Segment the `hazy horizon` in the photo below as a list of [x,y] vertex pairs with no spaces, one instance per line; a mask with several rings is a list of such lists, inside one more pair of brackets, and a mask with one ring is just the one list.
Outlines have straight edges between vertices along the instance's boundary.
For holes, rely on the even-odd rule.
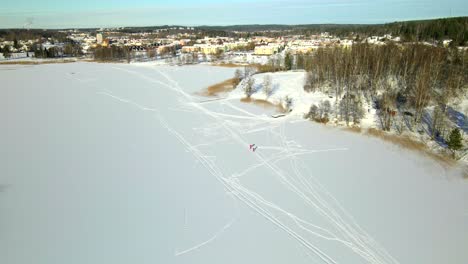
[[[60,27],[54,28],[36,27],[32,26],[27,28],[28,29],[39,30],[56,30],[79,29],[88,29],[111,28],[132,28],[155,27],[218,27],[245,26],[272,26],[276,25],[285,26],[291,26],[314,25],[379,25],[397,22],[422,21],[427,20],[444,19],[455,18],[468,17],[466,16],[453,16],[451,17],[436,17],[415,19],[399,20],[383,22],[375,23],[313,23],[291,24],[285,23],[281,24],[279,23],[271,23],[267,24],[263,23],[233,24],[201,24],[197,25],[181,24],[165,24],[143,25],[136,25],[104,26],[75,27]],[[23,27],[0,27],[0,29],[25,29],[27,27],[21,26]]]
[[134,1],[124,0],[114,2],[107,0],[96,3],[90,0],[70,3],[65,3],[55,0],[46,0],[39,2],[28,0],[17,1],[4,3],[0,10],[0,28],[22,28],[49,29],[81,28],[122,27],[135,27],[169,25],[198,26],[206,25],[214,26],[262,24],[278,24],[287,25],[310,24],[379,24],[400,21],[468,16],[468,6],[464,1],[458,0],[439,1],[435,0],[417,0],[403,1],[379,0],[375,1],[365,0],[352,1],[338,0],[327,1],[323,0],[315,0],[311,1],[297,0],[291,1],[265,0],[249,3],[244,0],[231,0],[220,3],[210,0],[202,0],[195,3],[185,0],[179,1],[175,4],[160,0],[138,0]]

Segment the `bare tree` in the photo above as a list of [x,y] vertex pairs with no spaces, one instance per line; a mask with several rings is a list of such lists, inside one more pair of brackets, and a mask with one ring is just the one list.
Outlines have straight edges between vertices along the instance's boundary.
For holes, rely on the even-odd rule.
[[419,71],[416,76],[416,79],[413,91],[413,102],[415,109],[415,116],[414,120],[417,124],[420,120],[422,115],[422,109],[426,106],[430,99],[430,73],[427,65]]
[[151,58],[155,58],[157,54],[156,49],[154,48],[149,47],[147,50],[147,57],[151,59]]
[[346,93],[340,102],[339,106],[340,116],[342,120],[343,118],[348,126],[351,121],[351,120],[355,123],[359,123],[364,114],[363,108],[362,107],[362,103],[359,97],[353,94],[347,93]]
[[291,112],[292,111],[293,99],[291,97],[287,96],[284,98],[284,102],[285,106],[287,112]]
[[243,77],[245,78],[254,74],[255,70],[253,67],[246,67],[248,66],[244,67],[244,73]]
[[240,69],[236,69],[235,73],[234,74],[233,82],[233,86],[237,86],[241,81],[243,77],[243,75]]
[[439,105],[435,106],[432,114],[431,127],[430,125],[431,138],[434,139],[437,137],[439,137],[441,134],[441,130],[444,130],[444,114]]
[[245,80],[244,92],[246,96],[246,97],[250,98],[254,91],[254,86],[255,82],[254,78],[251,77],[253,76],[247,76]]
[[199,54],[197,52],[193,52],[195,53],[192,53],[192,63],[198,63],[199,61]]
[[320,114],[320,118],[327,118],[328,120],[328,116],[331,110],[331,105],[329,101],[330,100],[324,100],[319,103]]
[[360,123],[361,120],[364,115],[364,112],[362,107],[362,103],[360,99],[361,98],[355,98],[355,100],[353,100],[352,108],[352,112],[353,122],[356,124]]
[[396,94],[394,94],[390,92],[384,92],[379,102],[379,106],[380,110],[379,113],[383,130],[388,131],[391,129],[395,115],[396,115]]
[[351,109],[351,105],[350,107],[351,101],[350,96],[349,94],[345,94],[341,100],[339,104],[339,107],[340,117],[342,120],[344,119],[346,123],[346,125],[349,125],[350,119]]
[[217,60],[218,60],[222,59],[224,54],[224,50],[220,49],[217,49],[215,53],[214,52],[213,57]]
[[263,81],[263,90],[267,97],[271,96],[272,90],[272,86],[271,88],[272,83],[272,79],[270,75],[265,75]]

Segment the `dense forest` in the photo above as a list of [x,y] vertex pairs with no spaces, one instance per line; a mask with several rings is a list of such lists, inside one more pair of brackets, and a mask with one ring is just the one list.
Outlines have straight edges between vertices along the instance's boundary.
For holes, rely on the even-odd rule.
[[[406,126],[414,127],[424,122],[424,114],[427,106],[434,106],[430,128],[432,137],[448,137],[446,122],[448,111],[448,104],[455,98],[466,94],[468,86],[468,52],[460,51],[456,48],[450,49],[419,44],[396,45],[392,44],[382,46],[363,44],[356,44],[352,49],[332,48],[322,48],[310,55],[302,55],[291,58],[289,64],[286,57],[286,66],[305,69],[307,72],[304,89],[308,91],[320,91],[335,95],[336,99],[336,117],[349,123],[359,123],[364,113],[363,100],[378,109],[381,125],[384,130],[401,129],[403,125],[400,117],[404,115],[407,122]],[[322,119],[324,116],[311,116],[315,119]]]

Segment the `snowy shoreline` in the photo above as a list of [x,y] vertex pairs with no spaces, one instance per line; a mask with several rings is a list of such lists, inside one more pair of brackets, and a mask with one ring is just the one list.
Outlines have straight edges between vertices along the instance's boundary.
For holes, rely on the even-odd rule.
[[[368,102],[363,100],[364,115],[359,124],[348,126],[337,118],[337,106],[340,102],[331,94],[327,94],[320,92],[308,92],[304,91],[303,86],[305,75],[305,71],[286,71],[288,72],[260,73],[252,75],[254,82],[252,94],[249,97],[255,100],[263,100],[272,104],[281,106],[287,109],[285,98],[289,98],[292,102],[290,106],[291,111],[286,115],[301,119],[309,112],[312,104],[318,106],[325,101],[330,102],[331,108],[330,120],[323,125],[342,128],[346,131],[359,132],[366,136],[372,135],[388,142],[393,142],[400,146],[408,149],[412,149],[431,157],[446,164],[455,163],[450,161],[451,157],[445,148],[439,145],[427,135],[406,130],[401,133],[394,131],[388,132],[380,129],[379,122],[378,110]],[[239,99],[246,98],[245,89],[246,83],[242,81],[232,92],[227,93],[227,98],[232,99]],[[266,78],[269,78],[271,83],[270,94],[267,94],[263,87]],[[465,152],[458,161],[464,166],[468,166],[468,156]],[[415,144],[422,143],[426,148],[411,146],[406,145],[414,145],[407,140],[414,141]],[[398,140],[398,138],[403,139],[405,141]]]

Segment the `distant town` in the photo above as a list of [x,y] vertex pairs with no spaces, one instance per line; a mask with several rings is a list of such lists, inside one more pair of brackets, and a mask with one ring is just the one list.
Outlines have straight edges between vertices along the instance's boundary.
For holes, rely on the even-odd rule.
[[[404,37],[388,33],[377,35],[371,35],[372,31],[364,34],[347,29],[346,34],[323,31],[317,32],[312,32],[293,30],[289,28],[252,31],[224,30],[217,30],[202,28],[177,26],[171,27],[141,29],[129,28],[103,28],[91,30],[87,29],[47,30],[7,30],[0,34],[0,61],[60,58],[76,58],[100,61],[142,61],[163,59],[174,63],[185,64],[212,61],[227,60],[234,63],[268,63],[263,57],[277,54],[282,55],[310,54],[320,48],[329,47],[341,47],[346,49],[357,43],[366,43],[372,45],[384,45],[391,43],[411,42],[412,38]],[[426,38],[418,41],[426,45],[447,47],[454,44],[452,39],[447,36],[430,39]],[[465,49],[464,42],[457,41],[456,46],[461,49]]]

